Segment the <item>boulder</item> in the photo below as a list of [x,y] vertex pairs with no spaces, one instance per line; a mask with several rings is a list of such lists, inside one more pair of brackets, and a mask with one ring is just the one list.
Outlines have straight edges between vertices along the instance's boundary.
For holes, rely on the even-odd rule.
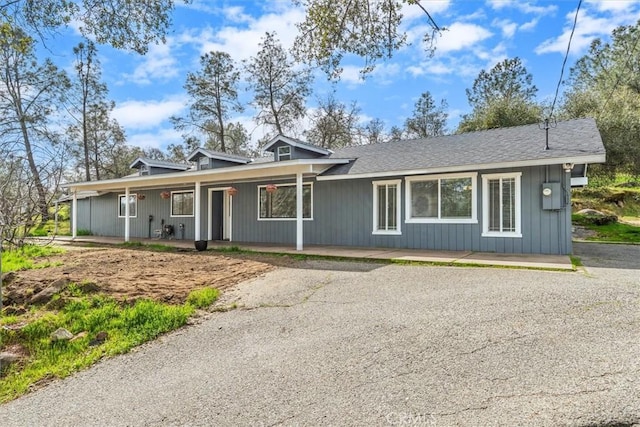
[[596,225],[605,225],[613,223],[617,223],[618,219],[616,215],[607,214],[593,209],[583,209],[575,213],[579,215],[583,216],[583,222],[584,222]]
[[74,336],[72,333],[64,328],[60,328],[50,334],[50,337],[52,341],[66,341],[71,340]]
[[5,286],[11,283],[15,278],[15,272],[11,271],[9,272],[3,273],[1,276],[3,286]]
[[96,346],[101,344],[105,342],[108,338],[108,333],[104,331],[99,331],[96,335],[94,339],[88,344],[91,346]]
[[65,277],[53,281],[45,288],[39,292],[34,295],[30,300],[30,304],[43,304],[49,302],[54,295],[62,290],[69,284],[70,280]]

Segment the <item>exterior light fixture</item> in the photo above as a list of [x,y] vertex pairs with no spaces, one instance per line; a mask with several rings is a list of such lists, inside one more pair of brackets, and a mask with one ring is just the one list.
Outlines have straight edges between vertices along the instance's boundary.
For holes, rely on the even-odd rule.
[[266,189],[267,193],[275,193],[273,192],[277,191],[277,186],[273,184],[268,184],[267,186],[266,184]]
[[238,191],[238,189],[234,187],[230,187],[227,191],[230,196],[234,196],[237,195]]

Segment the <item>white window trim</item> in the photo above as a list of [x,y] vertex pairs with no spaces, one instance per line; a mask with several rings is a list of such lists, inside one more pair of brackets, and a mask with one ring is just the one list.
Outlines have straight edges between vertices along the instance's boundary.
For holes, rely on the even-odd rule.
[[[397,179],[395,180],[372,181],[373,189],[373,227],[372,234],[377,235],[402,235],[401,226],[401,195],[402,179]],[[384,186],[397,184],[396,199],[396,208],[397,230],[377,230],[378,216],[378,187],[384,185]]]
[[193,210],[195,211],[195,195],[194,190],[179,190],[175,191],[171,191],[170,201],[171,199],[170,208],[170,217],[174,218],[187,217],[194,217],[195,212],[191,213],[193,214],[187,215],[174,215],[173,212],[173,196],[174,194],[187,193],[192,193],[194,197],[194,203]]
[[[288,218],[260,218],[260,189],[268,187],[266,185],[258,185],[257,198],[257,221],[295,221],[298,219],[296,217]],[[303,182],[303,191],[305,186],[310,186],[311,194],[311,204],[310,208],[311,218],[304,218],[303,216],[303,221],[313,221],[314,213],[314,196],[313,182]],[[284,187],[294,187],[297,185],[294,183],[287,183],[285,184],[277,184],[277,188]]]
[[[277,148],[278,156],[278,161],[285,160],[291,160],[291,146],[287,145],[282,145]],[[282,159],[282,155],[287,156],[289,157],[285,159]],[[282,153],[283,149],[287,149],[287,153]]]
[[[477,213],[477,172],[473,173],[465,173],[445,174],[414,176],[405,178],[405,223],[439,223],[462,224],[478,224]],[[471,218],[440,218],[441,212],[441,197],[440,193],[441,189],[440,182],[441,179],[455,179],[458,178],[471,178],[472,183],[471,196],[472,207],[471,214]],[[424,181],[438,181],[438,218],[415,218],[411,217],[412,212],[411,185],[414,182],[421,182]]]
[[[126,196],[126,194],[119,194],[118,197],[118,203],[117,207],[118,211],[118,218],[126,218],[126,216],[120,214],[121,198],[127,197]],[[135,201],[136,211],[136,216],[130,215],[129,218],[137,218],[138,209],[137,206],[138,199],[137,198],[137,193],[130,193],[129,196],[130,198],[133,197]]]
[[[521,199],[521,182],[522,172],[515,172],[513,173],[507,173],[485,174],[482,175],[483,195],[483,228],[482,237],[505,237],[520,238],[522,237],[521,226],[521,216],[522,212]],[[507,178],[505,179],[515,178],[515,232],[503,232],[489,231],[489,191],[488,184],[489,180],[498,179],[501,178]]]

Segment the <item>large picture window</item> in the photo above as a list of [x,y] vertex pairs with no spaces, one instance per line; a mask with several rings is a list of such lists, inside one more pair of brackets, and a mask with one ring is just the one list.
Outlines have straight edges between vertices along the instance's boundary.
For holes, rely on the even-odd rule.
[[521,178],[521,173],[512,173],[514,174],[494,175],[483,175],[483,204],[484,208],[483,223],[483,236],[516,237],[521,237],[521,210],[520,206],[521,196],[520,184]]
[[477,223],[476,204],[476,174],[456,174],[454,175],[442,175],[424,176],[407,178],[406,194],[406,222],[411,223],[443,222],[456,223]]
[[[267,191],[267,186],[259,186],[259,219],[296,219],[296,184],[285,184],[277,186],[276,190],[272,192]],[[303,185],[303,219],[312,219],[312,185],[308,183]]]
[[400,220],[401,212],[400,190],[401,180],[393,180],[389,181],[373,181],[373,234],[401,234]]
[[[137,217],[137,194],[129,194],[129,218],[133,218]],[[126,195],[119,195],[118,200],[119,198],[119,211],[118,216],[122,218],[126,217]]]
[[194,191],[175,191],[171,193],[171,217],[189,217],[194,215]]

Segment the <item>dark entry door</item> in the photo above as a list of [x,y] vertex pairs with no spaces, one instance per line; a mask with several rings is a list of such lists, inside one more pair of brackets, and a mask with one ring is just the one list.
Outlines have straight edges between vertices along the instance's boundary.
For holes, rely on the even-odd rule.
[[223,214],[224,210],[223,201],[223,191],[212,191],[212,222],[211,226],[212,234],[212,240],[223,240]]

